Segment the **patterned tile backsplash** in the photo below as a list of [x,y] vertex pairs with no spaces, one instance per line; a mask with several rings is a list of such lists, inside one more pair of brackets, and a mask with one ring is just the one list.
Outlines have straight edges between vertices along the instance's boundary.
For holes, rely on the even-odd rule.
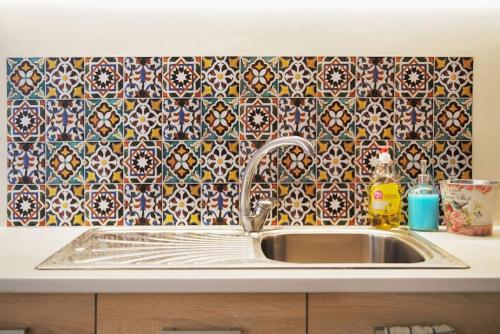
[[281,197],[282,202],[269,219],[268,224],[308,225],[337,224],[366,224],[366,189],[379,148],[388,145],[406,189],[416,179],[422,160],[432,160],[432,172],[436,180],[452,177],[468,178],[472,176],[472,113],[473,59],[469,57],[328,57],[37,57],[7,59],[8,169],[8,226],[195,225],[238,225],[239,182],[249,157],[267,141],[282,136],[299,135],[316,143],[317,157],[308,157],[300,147],[291,147],[271,153],[258,168],[252,198]]

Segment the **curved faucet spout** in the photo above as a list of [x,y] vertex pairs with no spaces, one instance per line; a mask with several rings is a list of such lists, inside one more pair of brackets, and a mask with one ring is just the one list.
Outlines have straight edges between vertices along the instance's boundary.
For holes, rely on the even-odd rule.
[[240,191],[240,199],[239,203],[240,215],[240,219],[244,230],[248,233],[261,231],[269,212],[272,208],[272,203],[268,200],[264,200],[257,203],[257,209],[253,212],[251,212],[250,202],[252,181],[258,166],[263,157],[271,151],[279,147],[286,146],[299,146],[308,154],[314,156],[315,152],[314,146],[309,141],[297,136],[289,136],[270,141],[256,151],[248,163],[244,174],[242,178],[242,187]]

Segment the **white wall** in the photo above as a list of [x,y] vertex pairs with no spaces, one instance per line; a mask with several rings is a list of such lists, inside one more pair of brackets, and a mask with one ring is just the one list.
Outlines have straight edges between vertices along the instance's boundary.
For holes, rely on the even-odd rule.
[[[0,0],[0,105],[2,109],[0,116],[0,156],[6,157],[6,115],[5,58],[9,56],[38,56],[143,55],[408,55],[474,55],[473,158],[474,178],[500,179],[500,5],[494,1],[420,0],[366,1],[358,0],[290,0],[286,1],[270,0],[247,1],[243,5],[238,0],[181,0],[175,1],[134,0],[109,1],[102,0],[54,1]],[[4,157],[0,175],[0,225],[6,220],[6,170]],[[500,204],[496,215],[500,219]]]

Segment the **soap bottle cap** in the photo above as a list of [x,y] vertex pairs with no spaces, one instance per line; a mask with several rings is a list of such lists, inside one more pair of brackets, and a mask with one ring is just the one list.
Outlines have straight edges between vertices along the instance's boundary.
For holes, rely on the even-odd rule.
[[392,161],[389,153],[388,152],[388,148],[386,147],[381,147],[380,150],[379,158],[379,162],[390,162]]
[[418,184],[429,184],[430,182],[430,177],[428,173],[427,172],[427,161],[425,160],[424,159],[421,163],[421,174],[418,175]]

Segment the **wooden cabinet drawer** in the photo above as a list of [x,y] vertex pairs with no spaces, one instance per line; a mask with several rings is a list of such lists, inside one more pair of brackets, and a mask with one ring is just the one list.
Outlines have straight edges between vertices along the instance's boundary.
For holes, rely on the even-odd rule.
[[106,294],[98,295],[97,310],[97,334],[115,334],[119,333],[136,334],[160,334],[161,330],[169,329],[186,330],[241,330],[243,334],[304,334],[306,323],[305,315],[306,311],[305,294],[162,294],[158,295],[150,294],[135,294],[119,295]]
[[23,328],[29,328],[28,334],[66,334],[70,333],[81,334],[90,334],[95,332],[95,323],[94,319],[95,313],[95,295],[89,294],[0,294],[0,329]]
[[363,334],[372,334],[375,326],[403,325],[422,325],[446,323],[452,326],[461,334],[477,334],[500,333],[500,294],[482,294],[478,293],[462,294],[451,293],[447,294],[384,294],[349,293],[351,294],[310,294],[308,301],[309,334],[334,334],[338,333]]

